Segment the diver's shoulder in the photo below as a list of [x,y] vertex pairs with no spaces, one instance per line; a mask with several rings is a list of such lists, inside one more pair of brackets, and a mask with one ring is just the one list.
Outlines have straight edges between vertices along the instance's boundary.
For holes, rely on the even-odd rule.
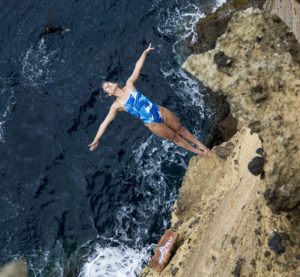
[[112,103],[111,108],[113,110],[114,110],[118,111],[122,109],[123,105],[121,105],[121,103],[116,100]]

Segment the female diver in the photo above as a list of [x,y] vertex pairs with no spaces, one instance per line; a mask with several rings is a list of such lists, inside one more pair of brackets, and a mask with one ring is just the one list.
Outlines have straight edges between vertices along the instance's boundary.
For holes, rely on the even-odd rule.
[[[101,124],[94,140],[89,146],[91,151],[95,150],[98,146],[98,142],[110,123],[114,120],[119,111],[126,111],[140,118],[143,122],[153,133],[166,139],[172,140],[177,145],[196,154],[206,157],[210,157],[212,152],[207,148],[188,131],[181,124],[176,116],[171,111],[152,102],[139,92],[134,85],[138,78],[148,53],[153,49],[150,44],[148,48],[143,52],[136,64],[133,72],[127,81],[125,87],[121,88],[117,83],[107,82],[103,82],[102,85],[103,90],[110,96],[115,96],[116,100],[111,106],[109,112],[104,120]],[[195,145],[195,148],[188,142],[189,141]]]

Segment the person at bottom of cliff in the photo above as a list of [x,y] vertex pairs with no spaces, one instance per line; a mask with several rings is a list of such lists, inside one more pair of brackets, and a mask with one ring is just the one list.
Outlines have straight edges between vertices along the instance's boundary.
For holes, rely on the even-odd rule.
[[[207,157],[211,156],[211,151],[207,148],[187,130],[183,127],[176,116],[168,109],[152,102],[139,92],[134,85],[139,76],[147,55],[153,49],[150,44],[148,48],[143,52],[136,64],[133,72],[126,82],[126,86],[121,88],[117,83],[107,82],[102,82],[102,87],[108,96],[113,96],[116,98],[109,111],[105,119],[101,124],[94,140],[89,146],[91,151],[95,150],[98,146],[98,142],[108,126],[115,118],[119,111],[126,111],[140,118],[143,122],[152,132],[161,137],[172,141],[179,146],[194,153]],[[193,143],[195,146],[194,148],[189,142]]]

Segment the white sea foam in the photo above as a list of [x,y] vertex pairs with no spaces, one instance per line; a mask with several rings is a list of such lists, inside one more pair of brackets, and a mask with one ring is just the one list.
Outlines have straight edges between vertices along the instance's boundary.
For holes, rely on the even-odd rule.
[[[140,183],[135,185],[135,193],[144,195],[143,200],[136,204],[130,204],[122,205],[119,209],[116,216],[116,227],[112,236],[117,239],[114,241],[119,246],[109,246],[105,247],[96,245],[92,255],[88,257],[88,261],[84,265],[79,276],[82,277],[118,276],[123,277],[130,277],[137,276],[141,271],[144,264],[149,261],[151,254],[151,250],[155,249],[155,245],[145,245],[142,240],[142,237],[148,236],[149,227],[148,222],[159,206],[161,213],[170,214],[175,200],[178,195],[176,188],[171,184],[166,184],[166,177],[161,170],[163,162],[175,163],[187,169],[184,159],[186,152],[169,141],[161,139],[154,135],[150,135],[145,142],[137,146],[133,153],[135,160],[133,165],[136,170],[134,174]],[[161,228],[164,229],[168,228],[171,219],[164,219]],[[134,240],[127,235],[131,230],[134,230]],[[131,248],[126,245],[133,245]],[[103,239],[99,238],[100,242]],[[109,245],[113,244],[110,241]]]
[[4,195],[0,195],[0,205],[2,213],[2,215],[0,219],[0,224],[2,224],[19,216],[20,212],[24,210],[18,203],[12,200],[12,199],[13,198],[8,195],[2,196]]
[[140,250],[133,249],[125,246],[113,247],[105,247],[103,248],[99,246],[93,255],[89,257],[88,261],[84,265],[78,277],[128,277],[137,276],[140,272],[144,263],[150,258],[148,248],[144,248]]
[[[5,82],[2,83],[4,83],[4,87],[0,89],[0,101],[1,99],[0,108],[0,143],[6,142],[5,141],[5,123],[9,117],[12,105],[14,105],[14,91],[11,89],[7,89],[6,86]],[[1,77],[0,79],[2,81],[4,81]]]
[[216,4],[213,10],[214,13],[220,6],[221,6],[226,3],[227,0],[216,0]]
[[24,79],[23,84],[32,87],[37,87],[44,84],[51,82],[53,78],[53,72],[51,68],[52,63],[57,51],[53,50],[49,51],[45,42],[42,39],[39,43],[38,47],[33,46],[29,49],[27,51],[25,55],[22,60],[22,68],[21,72]]
[[[167,183],[168,174],[172,174],[172,172],[163,172],[166,164],[174,164],[187,170],[187,162],[184,156],[188,153],[170,141],[162,139],[154,135],[150,135],[144,142],[137,146],[133,153],[135,158],[134,163],[130,168],[135,168],[134,174],[135,178],[139,183],[135,187],[134,193],[144,196],[142,201],[138,203],[127,203],[119,208],[116,218],[117,224],[112,237],[117,238],[117,242],[118,246],[110,246],[110,243],[104,247],[99,245],[95,246],[93,254],[89,256],[81,271],[79,277],[102,277],[107,276],[130,277],[137,276],[141,271],[144,264],[150,260],[151,251],[156,245],[143,245],[142,237],[148,236],[149,227],[148,222],[152,215],[156,213],[158,208],[160,209],[160,214],[170,214],[175,200],[178,196],[178,192],[175,186]],[[170,8],[167,16],[162,17],[161,24],[157,26],[158,31],[165,35],[172,36],[176,36],[178,40],[174,43],[173,52],[175,57],[178,61],[178,68],[167,62],[161,65],[161,72],[168,82],[178,96],[186,100],[183,105],[197,107],[200,119],[204,117],[204,101],[199,82],[190,76],[180,68],[180,54],[178,51],[177,45],[191,35],[193,42],[197,40],[197,36],[195,30],[196,23],[200,18],[204,16],[199,6],[189,5],[182,10],[178,8],[174,10]],[[171,220],[166,218],[162,220],[162,229],[168,228]],[[130,230],[134,232],[134,243],[129,235]],[[163,48],[157,45],[157,50],[163,52]],[[153,5],[158,5],[161,0],[156,0]],[[219,0],[217,5],[221,5],[225,1]]]
[[10,106],[8,105],[7,105],[5,110],[3,114],[1,115],[0,116],[0,143],[1,143],[5,142],[4,135],[4,127],[5,121],[7,117],[10,110]]

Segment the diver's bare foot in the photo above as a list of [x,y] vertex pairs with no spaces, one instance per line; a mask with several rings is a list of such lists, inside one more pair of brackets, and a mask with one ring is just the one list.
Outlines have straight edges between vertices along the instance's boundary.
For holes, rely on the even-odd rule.
[[198,149],[200,153],[198,154],[201,155],[207,158],[211,157],[211,151],[209,149],[202,145],[198,145],[197,147],[197,151]]

